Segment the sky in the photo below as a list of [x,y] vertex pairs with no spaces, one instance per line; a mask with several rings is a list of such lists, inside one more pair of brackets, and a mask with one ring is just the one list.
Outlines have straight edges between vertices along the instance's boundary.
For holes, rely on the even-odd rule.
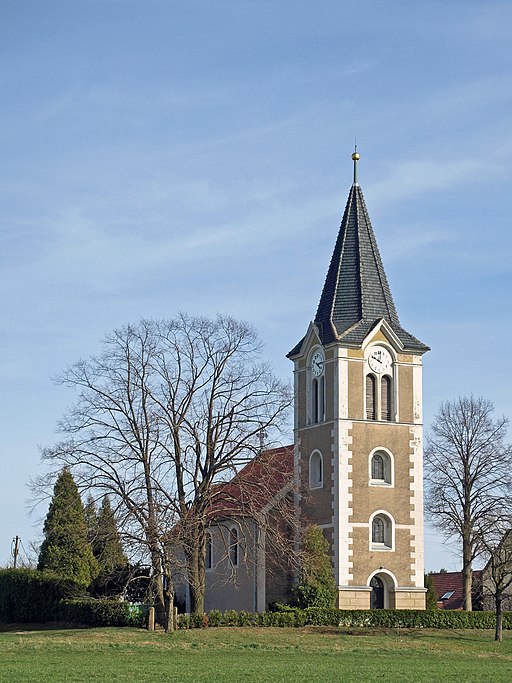
[[[44,471],[39,450],[57,441],[56,421],[73,401],[73,392],[51,381],[70,364],[98,352],[101,338],[116,327],[143,318],[170,318],[180,311],[211,316],[219,312],[247,320],[256,327],[279,377],[291,379],[292,365],[285,357],[314,317],[352,178],[351,155],[356,137],[360,154],[359,177],[402,325],[433,349],[424,358],[424,416],[427,429],[442,401],[473,393],[494,401],[497,415],[512,415],[510,344],[511,329],[512,101],[511,2],[491,0],[360,1],[316,0],[0,0],[0,326],[0,416],[3,436],[0,446],[0,566],[10,562],[12,537],[21,536],[23,560],[40,537],[47,501],[30,514],[30,478]],[[461,563],[456,548],[427,528],[425,568],[458,570]]]

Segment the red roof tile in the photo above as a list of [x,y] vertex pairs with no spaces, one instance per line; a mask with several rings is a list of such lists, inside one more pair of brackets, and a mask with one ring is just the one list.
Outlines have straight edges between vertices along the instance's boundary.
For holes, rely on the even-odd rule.
[[[463,576],[462,572],[443,572],[441,573],[431,573],[430,576],[432,578],[439,602],[443,609],[450,610],[459,610],[463,608]],[[473,587],[475,587],[476,582],[480,580],[482,571],[478,570],[473,570]],[[441,601],[442,596],[451,592],[453,594]]]
[[210,512],[210,517],[221,517],[237,515],[251,515],[260,511],[286,486],[293,482],[294,451],[293,446],[286,446],[263,451],[240,470],[229,482],[217,485],[214,491]]

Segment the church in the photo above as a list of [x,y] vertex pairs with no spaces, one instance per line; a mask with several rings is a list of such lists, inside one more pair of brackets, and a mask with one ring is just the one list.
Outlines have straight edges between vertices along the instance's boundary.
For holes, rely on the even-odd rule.
[[[315,318],[288,355],[294,366],[294,445],[262,452],[229,482],[232,504],[212,517],[206,543],[206,609],[262,611],[273,601],[286,601],[295,578],[291,569],[279,568],[267,541],[269,514],[278,525],[280,504],[293,501],[294,513],[302,525],[320,525],[331,547],[333,571],[338,593],[337,604],[340,609],[425,609],[423,493],[422,356],[429,348],[401,326],[357,176],[359,153],[353,152],[354,176]],[[243,507],[242,483],[253,482],[255,490],[266,491],[249,510]]]

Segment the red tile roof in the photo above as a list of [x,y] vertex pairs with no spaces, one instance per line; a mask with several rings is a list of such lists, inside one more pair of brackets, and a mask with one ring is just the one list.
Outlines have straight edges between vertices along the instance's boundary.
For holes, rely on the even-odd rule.
[[222,517],[238,515],[251,515],[261,511],[285,486],[293,484],[294,450],[292,445],[263,451],[255,457],[246,465],[228,482],[216,486],[210,510],[210,517]]
[[[439,606],[444,609],[449,610],[461,610],[463,607],[463,576],[462,572],[443,572],[439,573],[431,573],[430,576],[432,578],[438,599]],[[473,592],[476,585],[480,580],[482,571],[478,570],[473,570]],[[452,595],[441,601],[441,596],[453,591]]]

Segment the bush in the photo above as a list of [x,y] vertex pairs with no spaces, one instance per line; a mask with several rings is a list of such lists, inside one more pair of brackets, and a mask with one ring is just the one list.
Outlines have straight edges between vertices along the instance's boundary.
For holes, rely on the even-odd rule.
[[223,621],[222,612],[219,610],[211,610],[208,615],[209,619],[209,626],[212,627],[217,627],[222,625]]
[[82,585],[70,579],[64,579],[58,576],[54,572],[23,569],[0,570],[0,623],[41,623],[58,621],[60,617],[60,604],[62,599],[83,597],[86,593]]
[[[236,626],[281,627],[325,626],[352,628],[360,627],[458,629],[493,629],[495,625],[495,614],[491,612],[469,612],[436,610],[432,611],[396,610],[343,610],[313,607],[302,609],[285,606],[284,610],[255,613],[244,611],[238,613],[234,610],[229,610],[222,613],[218,610],[212,610],[207,617],[210,626]],[[199,628],[205,625],[204,617],[200,615],[179,615],[179,628]],[[503,629],[512,629],[512,612],[504,613]]]
[[178,628],[181,629],[186,629],[190,628],[190,614],[186,613],[183,613],[178,615]]
[[328,542],[323,533],[322,529],[316,525],[312,525],[306,528],[302,541],[301,573],[299,583],[293,591],[293,603],[301,608],[315,607],[328,608],[333,608],[336,601],[337,590],[332,571],[331,562],[331,555]]
[[228,626],[237,626],[238,624],[238,613],[234,610],[228,610],[224,612],[223,617],[223,625]]
[[127,626],[144,627],[146,621],[144,610],[128,603],[115,600],[87,598],[83,599],[63,600],[60,606],[60,621],[82,625],[102,627],[111,626]]

